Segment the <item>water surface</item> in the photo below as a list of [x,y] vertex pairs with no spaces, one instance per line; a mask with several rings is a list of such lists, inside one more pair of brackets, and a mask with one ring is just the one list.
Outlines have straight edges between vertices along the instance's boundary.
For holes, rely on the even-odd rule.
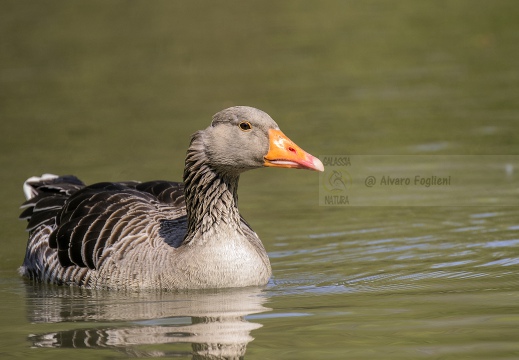
[[[26,240],[23,223],[16,220],[23,197],[20,184],[30,176],[45,173],[74,174],[86,181],[180,179],[190,134],[208,125],[212,114],[230,105],[247,104],[269,112],[287,135],[312,154],[392,155],[384,166],[393,169],[404,166],[397,155],[519,155],[519,47],[519,4],[515,1],[366,1],[358,2],[230,1],[208,4],[174,1],[89,3],[6,1],[0,16],[0,166],[1,192],[0,313],[0,358],[51,359],[58,357],[117,359],[139,357],[286,359],[347,358],[441,359],[510,359],[519,357],[519,208],[513,205],[519,185],[517,168],[508,173],[509,188],[495,190],[508,204],[431,206],[437,199],[424,193],[422,206],[375,206],[319,206],[319,182],[317,173],[279,169],[260,170],[242,175],[239,192],[241,212],[262,238],[271,259],[274,275],[265,288],[177,293],[117,293],[31,284],[18,277]],[[496,174],[482,161],[481,171],[471,167],[480,183],[495,188]],[[473,187],[458,187],[454,196],[471,199]]]

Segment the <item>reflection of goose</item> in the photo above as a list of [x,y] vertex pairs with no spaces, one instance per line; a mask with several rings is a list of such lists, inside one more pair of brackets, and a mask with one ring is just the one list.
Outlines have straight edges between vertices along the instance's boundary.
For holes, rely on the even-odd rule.
[[240,216],[237,205],[237,191],[239,175],[244,171],[265,166],[324,170],[321,161],[305,152],[283,134],[276,123],[265,112],[249,107],[233,107],[217,113],[209,127],[193,135],[186,157],[183,184],[164,181],[113,183],[100,183],[85,187],[81,181],[72,176],[60,177],[53,175],[30,178],[23,184],[28,201],[23,205],[26,209],[20,217],[29,219],[30,236],[24,262],[19,272],[28,277],[58,284],[73,284],[96,288],[122,289],[137,288],[177,289],[182,288],[215,288],[266,285],[271,273],[268,256],[258,236]]
[[[262,305],[265,300],[258,289],[251,288],[189,293],[134,293],[130,294],[99,292],[95,290],[82,289],[78,291],[72,288],[42,285],[28,288],[28,315],[31,322],[61,322],[73,324],[75,329],[50,333],[30,335],[29,339],[35,347],[86,348],[110,348],[134,356],[165,356],[186,355],[186,346],[172,346],[172,344],[191,344],[191,353],[198,358],[222,359],[244,357],[247,344],[254,339],[249,335],[252,330],[259,328],[261,324],[248,322],[244,316],[269,310]],[[111,324],[99,326],[101,322],[111,322]],[[90,326],[90,322],[94,322],[95,329]],[[148,350],[138,348],[145,345]],[[83,324],[78,330],[77,324]],[[164,344],[171,344],[169,348]]]
[[343,174],[337,170],[333,170],[329,177],[329,184],[331,185],[331,189],[334,190],[345,190],[346,186],[343,179]]

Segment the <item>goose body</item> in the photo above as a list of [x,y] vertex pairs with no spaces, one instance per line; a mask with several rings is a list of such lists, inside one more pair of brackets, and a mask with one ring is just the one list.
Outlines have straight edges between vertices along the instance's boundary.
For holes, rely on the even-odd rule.
[[45,175],[28,179],[23,185],[27,201],[21,206],[24,210],[20,218],[28,220],[29,237],[24,262],[20,269],[20,274],[36,281],[108,289],[185,289],[259,286],[267,283],[271,275],[269,259],[261,240],[240,215],[237,206],[237,191],[239,175],[244,171],[265,166],[299,168],[322,171],[322,162],[305,152],[285,136],[269,115],[257,109],[240,106],[226,109],[214,115],[211,125],[193,135],[187,153],[182,184],[170,181],[99,183],[87,186],[74,176]]

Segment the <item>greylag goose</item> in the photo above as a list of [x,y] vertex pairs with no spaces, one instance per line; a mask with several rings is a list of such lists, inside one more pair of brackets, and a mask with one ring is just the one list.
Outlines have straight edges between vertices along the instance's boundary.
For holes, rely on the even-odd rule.
[[297,168],[324,171],[320,160],[304,151],[282,133],[274,120],[266,112],[250,107],[238,106],[229,108],[215,114],[209,127],[193,134],[187,153],[182,183],[168,181],[99,183],[88,186],[74,176],[59,176],[47,174],[40,177],[31,177],[23,185],[27,200],[22,206],[23,212],[19,217],[28,220],[29,237],[24,262],[20,269],[21,275],[37,281],[102,289],[191,289],[257,286],[266,285],[271,275],[271,266],[263,244],[256,234],[240,215],[237,206],[237,191],[239,176],[243,171],[263,167]]

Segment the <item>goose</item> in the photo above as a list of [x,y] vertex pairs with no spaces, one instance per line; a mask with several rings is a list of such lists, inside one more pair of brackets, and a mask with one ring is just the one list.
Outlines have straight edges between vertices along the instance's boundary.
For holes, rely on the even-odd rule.
[[102,182],[87,186],[75,176],[46,174],[27,179],[22,187],[27,200],[22,206],[21,219],[27,219],[29,236],[24,261],[18,272],[23,276],[37,282],[101,289],[115,290],[228,288],[267,285],[272,272],[267,253],[260,239],[239,213],[237,190],[241,172],[262,167],[290,168],[324,171],[322,161],[303,150],[283,134],[274,120],[266,112],[247,106],[234,106],[214,114],[210,126],[193,134],[186,155],[183,182],[158,181],[140,182]]

